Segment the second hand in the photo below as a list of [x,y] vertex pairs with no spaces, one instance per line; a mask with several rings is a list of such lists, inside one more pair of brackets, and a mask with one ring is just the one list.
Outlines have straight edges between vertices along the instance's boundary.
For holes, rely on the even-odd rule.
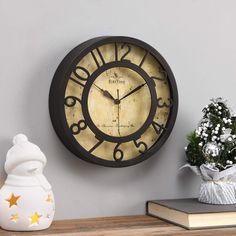
[[[120,105],[118,102],[117,106],[118,104],[118,132],[119,136],[121,136],[120,131],[120,122],[119,115],[120,109]],[[119,100],[119,89],[117,89],[117,100]]]

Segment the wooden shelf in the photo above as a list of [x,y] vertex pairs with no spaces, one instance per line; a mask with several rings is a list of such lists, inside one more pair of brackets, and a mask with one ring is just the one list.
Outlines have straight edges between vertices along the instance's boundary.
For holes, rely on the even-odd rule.
[[201,230],[187,230],[182,228],[163,221],[159,219],[153,217],[141,215],[142,216],[109,217],[88,219],[70,220],[55,221],[49,229],[43,231],[25,232],[22,233],[5,231],[0,229],[0,236],[10,236],[27,235],[32,236],[36,235],[45,236],[144,236],[148,235],[152,236],[156,235],[158,236],[163,235],[168,236],[172,235],[177,236],[183,236],[187,235],[196,236],[207,236],[214,235],[229,236],[236,235],[236,228],[224,228]]

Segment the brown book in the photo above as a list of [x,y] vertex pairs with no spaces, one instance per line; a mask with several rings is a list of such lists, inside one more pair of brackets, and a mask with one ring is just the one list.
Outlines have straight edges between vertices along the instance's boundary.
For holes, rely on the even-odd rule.
[[212,228],[219,227],[223,227],[236,226],[236,204],[232,205],[216,205],[200,203],[195,197],[190,199],[182,199],[162,200],[148,201],[146,206],[148,215],[154,216],[162,219],[176,224],[188,229]]

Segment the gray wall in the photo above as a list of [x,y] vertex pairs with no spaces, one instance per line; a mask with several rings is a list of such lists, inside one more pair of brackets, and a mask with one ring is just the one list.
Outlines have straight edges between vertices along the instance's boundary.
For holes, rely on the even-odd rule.
[[[3,167],[6,153],[11,144],[11,137],[17,133],[23,132],[44,151],[48,159],[45,174],[52,185],[56,198],[56,219],[135,214],[143,214],[146,199],[190,197],[197,195],[200,181],[188,171],[178,176],[178,169],[184,162],[185,155],[183,149],[186,144],[185,134],[195,127],[201,116],[201,110],[208,102],[211,97],[222,96],[228,99],[236,109],[236,98],[235,89],[236,81],[236,26],[235,1],[213,0],[182,0],[176,1],[162,0],[44,0],[0,0],[0,105],[1,109],[0,136],[0,177],[3,182],[5,177]],[[48,107],[48,96],[50,84],[54,73],[58,65],[65,55],[74,47],[85,40],[100,35],[125,35],[139,38],[154,46],[166,59],[174,72],[178,84],[180,104],[177,122],[169,139],[158,153],[150,159],[136,166],[119,169],[112,169],[85,163],[74,156],[61,144],[52,127],[49,116]]]

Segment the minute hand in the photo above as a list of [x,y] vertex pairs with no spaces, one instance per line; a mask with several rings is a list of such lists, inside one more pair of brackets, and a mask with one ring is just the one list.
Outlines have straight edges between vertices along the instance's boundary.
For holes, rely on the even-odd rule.
[[145,83],[143,84],[142,84],[137,87],[121,98],[120,101],[125,98],[139,90],[145,85],[147,84]]

